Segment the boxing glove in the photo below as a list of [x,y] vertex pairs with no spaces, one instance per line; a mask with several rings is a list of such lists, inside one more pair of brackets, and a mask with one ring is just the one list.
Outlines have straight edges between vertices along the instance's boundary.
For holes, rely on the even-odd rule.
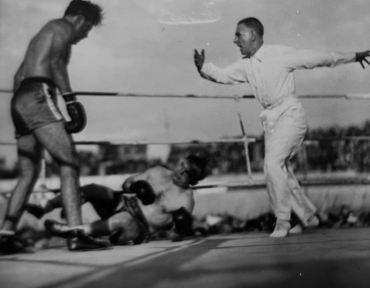
[[130,193],[136,194],[136,197],[140,199],[144,205],[149,205],[153,203],[154,203],[156,196],[154,191],[152,187],[147,181],[143,180],[139,180],[134,182],[130,185],[129,191],[130,189]]
[[173,211],[172,217],[175,227],[174,231],[177,235],[171,240],[174,242],[180,241],[185,237],[186,233],[190,231],[192,227],[193,219],[191,214],[183,207],[182,207],[174,212]]
[[85,127],[86,125],[86,115],[85,110],[83,106],[80,102],[78,102],[76,98],[76,94],[74,92],[70,92],[70,93],[63,94],[62,96],[66,104],[67,112],[71,119],[71,121],[65,123],[65,127],[68,133],[78,133],[82,131]]

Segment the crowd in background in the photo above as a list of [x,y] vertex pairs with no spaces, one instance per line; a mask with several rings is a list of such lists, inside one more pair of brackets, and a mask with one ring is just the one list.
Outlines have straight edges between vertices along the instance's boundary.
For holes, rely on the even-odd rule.
[[[157,159],[148,160],[145,153],[147,145],[121,145],[101,146],[98,153],[87,151],[79,151],[81,167],[81,175],[106,175],[142,172],[155,165],[161,165],[173,168],[181,156],[187,153],[207,151],[211,157],[209,168],[212,175],[220,175],[246,173],[246,162],[244,142],[225,142],[221,143],[198,144],[192,143],[172,146],[167,162]],[[338,171],[353,170],[361,173],[370,171],[370,140],[363,136],[370,136],[370,121],[366,121],[363,125],[344,127],[335,126],[310,130],[307,133],[304,144],[292,161],[296,171]],[[264,139],[262,134],[255,142],[249,144],[249,155],[253,172],[263,172]],[[17,166],[6,168],[4,159],[0,159],[0,179],[16,178],[18,174]],[[49,159],[47,163],[47,176],[58,175],[59,171],[57,165]]]

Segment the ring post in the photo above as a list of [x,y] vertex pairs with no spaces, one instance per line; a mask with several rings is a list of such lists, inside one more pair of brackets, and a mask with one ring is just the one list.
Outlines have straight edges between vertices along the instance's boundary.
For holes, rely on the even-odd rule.
[[241,98],[239,97],[235,97],[235,102],[240,125],[243,137],[245,150],[246,160],[247,169],[247,173],[249,178],[252,178],[251,167],[249,155],[248,142],[248,138],[245,132],[243,121],[241,116],[239,104]]

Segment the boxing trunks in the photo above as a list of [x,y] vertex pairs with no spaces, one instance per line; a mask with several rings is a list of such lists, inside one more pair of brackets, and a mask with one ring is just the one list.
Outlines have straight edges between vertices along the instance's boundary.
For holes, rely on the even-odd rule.
[[15,93],[11,102],[11,113],[16,132],[16,138],[30,134],[34,130],[54,122],[61,121],[63,118],[62,114],[57,106],[56,85],[51,79],[44,77],[31,77],[23,80],[20,85],[19,89]]
[[134,244],[139,244],[143,243],[148,242],[150,234],[149,230],[149,226],[145,217],[138,203],[138,201],[136,197],[132,197],[124,195],[122,195],[123,200],[124,204],[122,207],[115,211],[114,215],[115,214],[122,212],[127,212],[131,214],[138,223],[140,227],[140,234],[134,241],[133,239]]

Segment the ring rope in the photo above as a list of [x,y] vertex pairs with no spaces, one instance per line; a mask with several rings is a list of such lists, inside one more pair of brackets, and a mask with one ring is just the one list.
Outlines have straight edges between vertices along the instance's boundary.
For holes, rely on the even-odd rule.
[[[305,186],[305,185],[316,186],[344,185],[370,185],[370,177],[349,177],[345,178],[341,177],[340,179],[333,179],[324,177],[321,179],[304,179],[299,180],[300,185]],[[252,179],[248,179],[247,181],[226,182],[212,183],[193,186],[189,188],[196,190],[218,188],[265,188],[266,184],[264,180],[257,181]],[[33,193],[59,193],[61,189],[55,188],[50,189],[45,186],[41,188],[44,190],[34,190]],[[0,191],[0,195],[4,196],[12,193],[11,192],[5,191]],[[117,193],[122,193],[122,190],[113,190]]]
[[[203,99],[227,99],[231,100],[236,98],[239,99],[251,99],[255,98],[254,95],[230,96],[213,96],[201,95],[189,94],[185,95],[163,94],[144,94],[134,93],[112,92],[106,92],[84,91],[77,91],[76,94],[83,96],[107,96],[130,97],[134,97],[157,98],[177,98],[190,99],[188,98],[196,99],[194,98]],[[348,93],[346,94],[308,94],[298,95],[298,98],[305,98],[309,99],[322,98],[341,98],[349,100],[370,100],[370,93]],[[0,89],[0,93],[5,93],[10,94],[14,92],[9,89]]]
[[[205,144],[218,143],[241,142],[245,142],[244,136],[237,136],[234,138],[225,139],[207,140],[208,141],[201,140],[179,141],[141,141],[137,140],[131,141],[119,141],[115,142],[105,141],[76,141],[72,144],[79,145],[113,145],[111,146],[118,145],[144,145],[149,144],[153,145],[174,144]],[[8,146],[13,146],[18,144],[15,142],[0,142],[0,147],[1,145]],[[253,143],[258,140],[255,138],[248,138],[248,143]]]

